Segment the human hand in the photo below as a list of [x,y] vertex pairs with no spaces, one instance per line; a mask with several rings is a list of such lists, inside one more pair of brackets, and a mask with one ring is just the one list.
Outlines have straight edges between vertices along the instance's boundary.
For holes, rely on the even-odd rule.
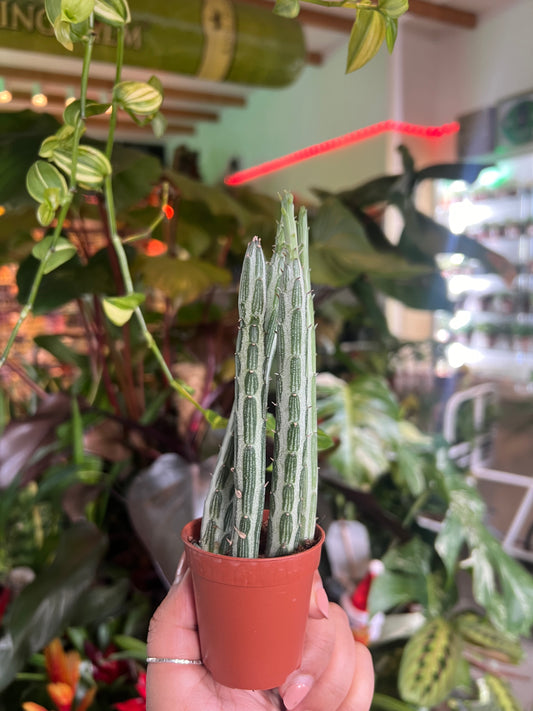
[[[268,691],[252,691],[231,689],[215,682],[207,669],[202,665],[149,664],[147,678],[147,711],[168,711],[173,708],[182,711],[242,711],[268,710],[314,711],[368,711],[372,700],[374,678],[371,657],[367,648],[354,641],[346,616],[339,606],[328,602],[319,574],[315,574],[301,666],[291,674],[279,689]],[[174,585],[152,617],[148,637],[148,656],[158,658],[201,659],[191,574],[181,562]]]

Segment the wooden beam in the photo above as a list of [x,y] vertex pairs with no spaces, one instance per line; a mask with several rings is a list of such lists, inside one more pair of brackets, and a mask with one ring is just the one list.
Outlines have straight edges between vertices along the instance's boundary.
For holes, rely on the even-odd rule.
[[456,26],[468,29],[474,29],[477,25],[477,14],[446,5],[434,4],[425,0],[409,0],[409,13],[415,15],[439,22]]
[[[409,0],[409,14],[415,15],[439,22],[470,29],[474,28],[477,23],[477,15],[473,13],[445,5],[436,4],[423,0]],[[351,32],[354,16],[344,16],[311,8],[301,4],[298,19],[302,24],[323,29],[327,29],[347,34]],[[274,4],[269,0],[238,0],[246,4],[272,10]]]
[[[167,119],[171,118],[184,119],[194,121],[219,121],[219,116],[216,112],[188,109],[178,109],[166,106],[164,102],[161,110]],[[58,106],[65,103],[65,95],[56,91],[51,92],[47,91],[46,94],[49,102],[58,102]],[[14,99],[24,100],[28,102],[28,109],[29,107],[31,96],[29,92],[15,90],[11,92]],[[94,101],[100,101],[99,97],[89,93],[88,98]]]
[[[164,90],[165,97],[169,99],[195,103],[217,104],[223,106],[245,107],[246,103],[246,97],[237,94],[191,89],[180,89],[166,86]],[[33,70],[9,67],[2,67],[1,73],[8,83],[9,79],[41,83],[44,89],[51,84],[59,84],[76,88],[79,84],[80,77],[76,75],[62,74],[40,70]],[[113,84],[113,79],[105,79],[92,76],[89,80],[89,88],[100,91],[111,91]]]

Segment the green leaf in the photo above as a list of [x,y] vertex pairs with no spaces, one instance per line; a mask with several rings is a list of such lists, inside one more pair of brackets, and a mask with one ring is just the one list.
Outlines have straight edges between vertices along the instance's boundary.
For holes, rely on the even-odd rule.
[[374,9],[370,9],[358,8],[356,19],[352,29],[349,41],[346,71],[348,73],[352,72],[362,67],[373,58],[379,49],[385,38],[386,32],[386,26],[385,17],[378,11]]
[[409,4],[408,0],[378,0],[378,9],[385,15],[391,18],[397,19],[406,12],[407,12],[409,8]]
[[318,428],[317,433],[317,451],[324,451],[329,449],[333,447],[334,443],[333,439],[320,428]]
[[226,427],[228,420],[224,417],[212,410],[206,410],[205,415],[206,419],[213,429],[222,429]]
[[42,226],[48,226],[53,220],[55,216],[55,211],[51,204],[47,202],[44,202],[39,205],[37,212],[37,218],[39,222]]
[[24,205],[33,205],[33,201],[27,192],[25,182],[27,174],[34,162],[43,139],[56,131],[59,124],[51,115],[25,111],[0,113],[0,164],[2,168],[0,172],[0,204],[6,207],[8,211],[2,218],[3,224],[11,209],[19,208]]
[[402,656],[399,673],[398,684],[401,698],[405,701],[424,707],[432,708],[445,700],[454,688],[462,644],[460,639],[449,622],[442,618],[437,618],[430,621],[414,634],[408,642]]
[[274,13],[284,17],[290,18],[294,18],[298,16],[300,11],[300,5],[299,0],[276,0],[273,10]]
[[445,566],[449,581],[455,577],[458,558],[465,539],[465,534],[462,521],[453,510],[449,509],[446,515],[441,528],[435,541],[435,548]]
[[167,126],[167,121],[165,117],[162,113],[158,111],[154,116],[151,121],[151,126],[154,134],[157,138],[161,138],[165,134]]
[[118,326],[123,326],[131,318],[136,308],[145,300],[145,294],[135,293],[123,296],[115,297],[110,297],[103,299],[103,304],[104,312],[111,322]]
[[[78,158],[76,168],[76,181],[82,188],[91,189],[98,188],[106,177],[111,174],[112,170],[108,159],[103,152],[91,146],[81,144],[78,148]],[[53,150],[52,159],[55,164],[70,177],[72,165],[72,152],[57,148]]]
[[458,615],[454,620],[454,624],[459,633],[466,641],[479,647],[497,651],[497,652],[506,656],[509,663],[518,664],[523,657],[523,652],[519,638],[510,635],[498,629],[486,618],[474,612],[467,611]]
[[386,17],[386,42],[389,53],[392,53],[397,38],[398,30],[398,20],[393,18]]
[[147,257],[139,255],[133,266],[134,274],[142,274],[145,284],[150,287],[159,289],[170,298],[179,300],[182,304],[191,303],[216,284],[225,285],[231,283],[231,275],[227,270],[214,266],[208,262],[196,259],[180,260],[168,255],[163,255],[155,257]]
[[58,362],[82,368],[86,365],[86,357],[78,353],[64,343],[58,335],[41,335],[34,338],[34,342],[39,348],[43,348],[56,358]]
[[383,562],[388,570],[408,575],[412,575],[416,576],[420,574],[427,576],[430,572],[430,564],[432,552],[430,546],[418,537],[415,537],[403,545],[395,546],[388,551],[383,558]]
[[144,653],[144,658],[146,658],[146,642],[140,640],[131,636],[122,634],[118,634],[113,636],[113,642],[119,647],[124,650],[137,652]]
[[57,190],[58,203],[56,209],[68,195],[68,187],[65,178],[55,167],[46,161],[38,160],[31,167],[26,177],[26,187],[30,195],[38,202],[52,202],[46,191],[50,189]]
[[[63,114],[63,119],[66,124],[73,129],[81,118],[81,101],[78,99],[69,103],[65,108]],[[109,109],[110,103],[101,103],[90,100],[86,100],[85,113],[86,118],[103,114]]]
[[92,582],[106,546],[105,537],[93,526],[84,522],[75,524],[63,532],[53,563],[15,598],[4,621],[4,633],[0,640],[0,689],[4,689],[13,679],[32,653],[42,650],[54,637],[62,634],[68,625],[75,624],[75,611]]
[[425,576],[420,573],[416,575],[407,575],[387,570],[373,580],[368,601],[370,615],[380,612],[385,612],[399,605],[404,605],[416,602],[421,603],[424,607],[427,603],[427,588]]
[[52,246],[54,239],[52,235],[44,238],[36,244],[32,251],[32,255],[37,259],[45,263],[44,270],[44,274],[47,274],[54,270],[64,263],[70,260],[76,253],[76,249],[67,239],[60,237],[57,239],[53,247]]
[[58,16],[53,26],[55,36],[59,43],[68,50],[71,51],[73,50],[73,43],[71,37],[71,23],[65,20],[60,16]]
[[61,14],[61,0],[45,0],[45,8],[46,14],[51,25],[53,26],[56,20]]
[[491,674],[487,674],[477,681],[481,690],[486,689],[495,711],[522,711],[522,705],[514,695],[509,684],[506,680]]
[[87,19],[93,11],[95,3],[95,0],[61,0],[61,19],[68,23],[73,24],[80,23]]
[[159,111],[163,98],[161,91],[147,82],[124,81],[115,85],[113,93],[114,98],[121,107],[134,114],[142,116],[150,116],[154,115]]
[[95,0],[94,5],[94,12],[97,19],[111,26],[120,27],[130,22],[131,18],[130,10],[128,5],[127,0]]

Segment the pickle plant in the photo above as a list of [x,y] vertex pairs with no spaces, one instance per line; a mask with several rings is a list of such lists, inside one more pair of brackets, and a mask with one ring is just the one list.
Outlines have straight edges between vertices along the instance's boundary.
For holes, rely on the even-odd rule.
[[317,485],[317,447],[314,313],[308,262],[308,232],[306,210],[301,208],[295,220],[292,194],[287,194],[282,197],[281,216],[272,259],[266,262],[259,239],[255,237],[250,243],[245,255],[239,289],[239,327],[235,358],[235,394],[233,406],[205,504],[200,544],[207,551],[251,558],[259,556],[266,484],[266,446],[270,373],[274,358],[277,362],[274,443],[271,483],[268,499],[269,516],[264,554],[269,557],[290,554],[313,540],[315,532]]

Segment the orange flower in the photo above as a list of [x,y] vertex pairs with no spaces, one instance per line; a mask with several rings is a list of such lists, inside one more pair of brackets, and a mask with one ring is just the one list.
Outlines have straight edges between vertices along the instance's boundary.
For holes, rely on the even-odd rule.
[[69,686],[74,692],[78,683],[80,674],[79,668],[81,660],[79,654],[75,651],[65,652],[59,639],[55,638],[45,649],[45,661],[47,672],[51,682],[61,682]]
[[73,688],[67,683],[59,681],[47,684],[47,692],[59,711],[71,711],[75,692],[75,687]]

